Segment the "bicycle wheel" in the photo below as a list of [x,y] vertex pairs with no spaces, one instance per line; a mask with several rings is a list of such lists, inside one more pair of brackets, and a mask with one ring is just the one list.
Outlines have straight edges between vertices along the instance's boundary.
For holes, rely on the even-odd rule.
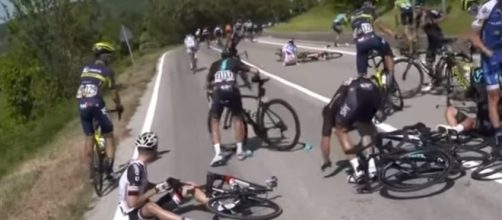
[[[264,141],[272,147],[278,150],[283,151],[289,150],[296,146],[299,140],[301,132],[299,118],[295,111],[291,105],[285,101],[280,99],[273,99],[263,104],[262,110],[260,112],[258,119],[258,124],[263,135]],[[279,116],[278,112],[282,112],[291,116],[293,120],[291,124],[284,122],[283,117],[286,115]],[[284,132],[289,130],[294,133],[290,135],[285,135]],[[274,136],[274,131],[279,131],[279,135]],[[279,111],[279,109],[283,109]]]
[[[397,77],[396,73],[401,71],[402,68],[402,74],[400,78],[403,82],[410,82],[410,80],[407,81],[408,78],[409,80],[409,76],[414,75],[419,78],[417,82],[416,81],[416,86],[414,86],[409,89],[404,89],[402,90],[402,94],[403,98],[411,98],[417,95],[421,90],[423,83],[424,79],[423,72],[419,65],[416,62],[412,61],[411,62],[409,58],[399,58],[394,61],[394,71],[397,79]],[[399,67],[398,64],[404,64],[403,68]],[[415,85],[415,82],[413,82],[413,85]]]
[[[217,216],[234,219],[253,220],[263,220],[276,218],[278,216],[282,213],[282,209],[279,205],[274,202],[267,199],[261,198],[255,196],[251,196],[233,195],[228,194],[226,195],[218,196],[210,199],[207,204],[209,211],[217,215]],[[224,208],[229,206],[233,208]]]
[[98,146],[94,146],[93,149],[92,154],[91,169],[91,173],[93,181],[93,185],[96,193],[100,198],[103,194],[103,191],[104,173],[103,161],[104,157],[102,153],[99,151]]
[[404,153],[400,155],[381,155],[381,158],[385,161],[379,170],[378,175],[380,183],[387,189],[391,191],[404,192],[418,191],[424,189],[441,182],[448,176],[452,168],[452,156],[444,150],[433,148],[425,148]]

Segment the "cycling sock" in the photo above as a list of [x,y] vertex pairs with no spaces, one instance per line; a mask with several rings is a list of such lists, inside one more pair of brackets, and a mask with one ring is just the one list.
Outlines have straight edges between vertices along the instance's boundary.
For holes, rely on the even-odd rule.
[[460,132],[464,131],[464,126],[462,124],[459,124],[453,128],[458,132]]
[[360,171],[358,171],[359,163],[357,156],[356,158],[354,158],[350,160],[350,164],[351,164],[354,171],[354,173],[360,173]]
[[376,164],[374,158],[372,158],[369,160],[369,164],[368,171],[371,175],[371,173],[376,173]]
[[219,155],[221,152],[220,144],[218,143],[219,144],[214,144],[214,150],[216,155]]
[[236,144],[237,150],[237,154],[244,152],[243,151],[243,143],[241,142],[237,142]]

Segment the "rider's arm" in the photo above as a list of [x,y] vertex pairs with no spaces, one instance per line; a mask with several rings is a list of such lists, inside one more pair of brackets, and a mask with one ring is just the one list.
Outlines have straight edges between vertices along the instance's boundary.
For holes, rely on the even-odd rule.
[[485,55],[490,56],[491,56],[493,52],[485,46],[480,37],[482,27],[484,23],[488,18],[491,12],[491,10],[487,4],[484,4],[480,9],[475,19],[472,24],[472,29],[467,35],[468,38],[476,48],[480,49]]
[[113,95],[113,102],[114,102],[116,106],[122,106],[121,101],[120,94],[119,94],[115,79],[115,75],[113,71],[110,72],[109,81],[109,87],[112,91]]
[[214,74],[215,74],[217,70],[217,66],[216,63],[213,63],[210,68],[206,78],[206,82],[205,89],[209,90],[212,89],[212,83],[214,79]]
[[243,72],[246,72],[251,73],[255,75],[259,75],[260,71],[256,68],[251,67],[245,64],[239,60],[235,60],[238,62],[238,66],[237,64],[239,70]]
[[143,206],[147,202],[149,198],[156,194],[155,187],[143,193],[140,192],[141,183],[143,178],[146,178],[145,174],[139,166],[135,164],[133,164],[127,168],[127,177],[129,184],[127,187],[127,205],[130,207],[137,208]]
[[433,22],[437,24],[438,23],[440,23],[446,19],[446,15],[437,11],[433,10],[432,13],[437,17],[436,20],[435,18]]

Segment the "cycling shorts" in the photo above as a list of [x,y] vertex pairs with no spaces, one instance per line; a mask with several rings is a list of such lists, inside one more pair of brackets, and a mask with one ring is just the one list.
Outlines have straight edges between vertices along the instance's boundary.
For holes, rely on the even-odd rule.
[[80,117],[83,130],[86,136],[90,136],[94,135],[95,131],[94,122],[95,120],[101,129],[101,133],[106,134],[113,132],[113,126],[112,122],[108,116],[106,109],[103,102],[95,104],[95,103],[83,101],[80,101],[79,106]]
[[369,55],[374,49],[378,52],[380,56],[393,56],[392,51],[388,42],[387,42],[382,38],[378,36],[374,35],[367,36],[363,36],[356,39],[356,62],[358,74],[367,74],[368,62]]
[[408,26],[413,24],[413,11],[411,10],[403,11],[400,13],[401,23],[404,26]]
[[235,116],[240,116],[242,113],[242,104],[241,95],[239,89],[233,86],[228,85],[229,87],[228,89],[224,89],[218,88],[213,91],[211,107],[211,114],[212,118],[216,119],[220,119],[223,111],[226,106],[231,112]]
[[483,69],[484,76],[487,90],[489,91],[492,90],[496,90],[500,88],[499,81],[499,75],[501,70],[502,72],[502,53],[494,53],[493,57],[488,58],[483,56],[481,60],[482,60],[481,65]]
[[197,48],[194,46],[192,47],[188,47],[187,49],[187,53],[190,54],[195,54],[197,52]]
[[343,24],[335,23],[332,25],[333,32],[334,30],[337,34],[341,34],[343,32],[342,25]]
[[289,65],[296,64],[297,60],[297,59],[296,55],[291,53],[292,54],[288,53],[284,53],[284,63],[288,64]]
[[[495,134],[495,130],[492,125],[488,117],[482,118],[484,117],[476,117],[475,120],[475,127],[474,129],[480,134],[484,135],[491,136]],[[455,118],[459,124],[466,120],[468,117],[466,113],[459,110],[457,110],[457,115],[456,113]],[[480,111],[479,108],[478,111]],[[488,114],[487,111],[486,114]]]
[[345,97],[340,97],[331,102],[335,102],[331,105],[326,105],[323,109],[322,114],[323,118],[322,135],[325,136],[330,136],[332,129],[335,125],[339,125],[350,130],[354,129],[356,123],[372,123],[372,120],[381,104],[381,96],[378,87],[374,86],[372,90],[364,91],[357,89],[349,89],[347,92]]

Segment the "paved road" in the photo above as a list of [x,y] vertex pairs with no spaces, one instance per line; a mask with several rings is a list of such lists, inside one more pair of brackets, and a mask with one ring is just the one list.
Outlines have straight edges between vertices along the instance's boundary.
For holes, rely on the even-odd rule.
[[[249,51],[247,61],[282,79],[272,80],[266,86],[269,98],[281,98],[293,105],[300,117],[302,133],[301,140],[315,145],[313,151],[275,152],[260,147],[252,157],[244,161],[231,160],[227,166],[220,168],[207,168],[213,154],[206,128],[206,120],[208,108],[203,87],[206,69],[195,75],[190,73],[183,49],[177,49],[167,54],[161,67],[163,75],[159,82],[158,97],[151,129],[161,136],[161,150],[171,150],[150,166],[149,171],[152,181],[159,181],[168,176],[176,176],[182,179],[204,182],[205,174],[208,170],[230,174],[254,181],[259,182],[273,175],[279,178],[279,186],[273,195],[280,195],[275,201],[283,207],[284,213],[277,219],[316,219],[323,220],[342,219],[347,220],[396,219],[451,219],[457,220],[484,219],[488,220],[499,219],[502,212],[499,208],[502,198],[499,194],[502,186],[495,182],[478,182],[464,177],[448,185],[439,185],[424,192],[410,194],[380,193],[360,195],[355,193],[354,187],[346,182],[346,174],[342,172],[330,177],[323,177],[333,172],[320,173],[321,160],[318,145],[320,138],[322,100],[329,99],[342,81],[355,74],[354,50],[350,48],[341,48],[346,52],[342,58],[325,62],[309,63],[291,67],[284,67],[276,61],[275,51],[277,47],[269,44],[243,42],[240,49]],[[445,101],[440,96],[425,95],[406,101],[406,110],[393,115],[382,128],[397,127],[421,121],[431,126],[442,123],[442,108],[436,110],[435,105]],[[96,203],[96,207],[87,214],[87,219],[113,219],[116,208],[116,191]],[[154,80],[150,86],[136,115],[130,125],[132,131],[137,133],[141,130],[151,96],[156,88]],[[203,47],[199,53],[200,67],[206,67],[220,56],[215,52]],[[132,152],[132,142],[130,138],[123,143],[119,154],[119,160],[127,161]],[[196,219],[211,219],[211,215],[203,211],[195,209],[185,214]],[[343,155],[338,144],[333,141],[332,157],[334,161],[343,160]],[[440,190],[446,188],[443,192],[433,196],[420,197]],[[290,87],[291,83],[301,86],[300,90]],[[245,101],[245,107],[252,107],[253,103]],[[226,134],[224,139],[231,141],[230,134]],[[315,94],[305,94],[306,88]],[[283,83],[287,79],[289,86]],[[305,46],[319,46],[313,44]]]

